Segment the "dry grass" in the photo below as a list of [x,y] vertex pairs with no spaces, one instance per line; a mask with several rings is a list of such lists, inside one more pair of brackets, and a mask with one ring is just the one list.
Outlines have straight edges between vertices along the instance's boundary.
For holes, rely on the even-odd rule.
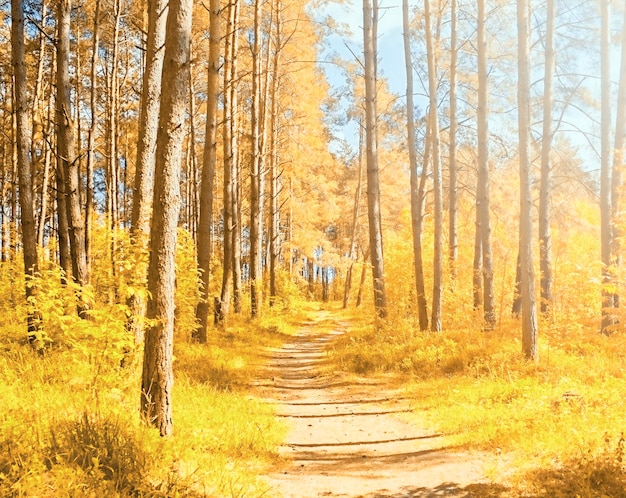
[[344,369],[363,374],[385,371],[402,371],[409,382],[408,390],[413,400],[415,421],[447,435],[447,444],[509,455],[513,473],[510,484],[518,495],[539,496],[626,496],[626,473],[623,466],[624,448],[623,430],[626,410],[626,336],[620,333],[606,338],[591,327],[558,327],[541,324],[540,364],[529,363],[522,358],[519,325],[515,320],[508,321],[497,331],[486,333],[476,329],[440,333],[416,332],[408,321],[403,327],[400,318],[391,318],[389,322],[373,326],[363,320],[355,322],[349,333],[338,342],[333,354],[334,361]]

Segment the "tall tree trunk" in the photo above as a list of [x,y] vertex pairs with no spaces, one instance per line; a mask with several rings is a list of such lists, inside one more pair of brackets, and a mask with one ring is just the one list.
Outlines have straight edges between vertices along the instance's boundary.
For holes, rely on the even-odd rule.
[[[611,265],[613,270],[614,288],[619,288],[620,283],[618,276],[622,261],[621,253],[623,232],[621,226],[623,222],[623,214],[621,210],[621,197],[623,186],[624,153],[626,126],[626,37],[622,36],[622,40],[619,83],[615,130],[614,152],[611,182],[612,233],[613,233],[611,249]],[[613,292],[613,305],[616,317],[614,321],[618,322],[617,316],[617,310],[620,306],[620,299],[619,292]],[[626,9],[624,9],[623,27],[626,27]]]
[[369,247],[363,253],[363,260],[361,272],[355,307],[356,305],[357,308],[361,306],[363,297],[363,291],[366,279],[368,269],[369,265],[368,261],[370,258],[370,252]]
[[269,306],[274,306],[278,294],[277,283],[277,273],[279,264],[280,244],[280,230],[279,223],[280,219],[279,200],[280,189],[279,140],[278,93],[280,62],[280,55],[282,48],[282,0],[276,0],[274,8],[275,12],[275,34],[274,51],[272,61],[272,74],[271,87],[269,94],[271,105],[270,115],[271,125],[271,139],[270,143],[271,151],[269,170],[270,180],[270,209],[269,232]]
[[482,255],[483,299],[484,329],[489,330],[494,328],[496,319],[494,302],[490,212],[489,184],[488,115],[488,97],[487,86],[488,82],[487,65],[487,48],[485,36],[485,0],[478,0],[478,27],[477,31],[478,41],[477,45],[478,59],[478,154],[477,207],[477,229],[480,233],[480,242]]
[[433,297],[431,323],[431,331],[441,331],[441,314],[443,286],[443,205],[442,176],[440,156],[440,147],[439,124],[437,102],[437,68],[433,43],[432,23],[429,0],[424,0],[425,12],[425,23],[428,66],[430,119],[430,137],[432,148],[433,182],[434,194],[434,245],[433,268]]
[[552,283],[552,246],[550,225],[551,217],[550,199],[552,186],[551,171],[552,167],[550,158],[553,138],[552,121],[553,92],[554,56],[554,35],[555,7],[554,2],[547,2],[547,12],[545,42],[544,92],[543,101],[543,130],[541,146],[541,172],[539,218],[540,266],[540,280],[541,296],[540,307],[541,313],[547,316],[551,313],[553,300]]
[[457,276],[458,242],[457,217],[457,113],[457,80],[458,50],[457,46],[458,42],[457,25],[457,0],[451,0],[451,13],[450,42],[451,46],[450,55],[450,80],[449,97],[450,103],[449,152],[449,230],[448,251],[451,285],[454,286]]
[[262,218],[261,179],[263,174],[262,170],[261,151],[262,115],[260,98],[261,90],[261,0],[254,0],[254,37],[252,51],[252,106],[251,113],[252,143],[250,209],[251,213],[250,232],[250,282],[251,313],[254,318],[259,314],[262,303]]
[[533,260],[532,216],[530,141],[530,68],[529,49],[530,39],[529,6],[528,0],[518,0],[517,5],[518,40],[518,122],[519,144],[520,180],[520,253],[522,316],[522,342],[523,352],[526,358],[538,362],[537,325],[534,266]]
[[611,231],[611,181],[610,158],[611,104],[610,55],[610,23],[609,6],[610,0],[600,0],[601,18],[601,174],[600,189],[601,233],[602,290],[602,310],[601,333],[610,334],[614,325],[613,294],[610,288],[613,282],[611,264],[611,247],[613,238]]
[[358,171],[357,176],[357,185],[355,190],[351,231],[351,235],[349,253],[350,265],[347,272],[346,277],[343,301],[343,308],[346,309],[348,307],[352,283],[355,258],[357,258],[356,249],[356,242],[358,226],[358,222],[360,215],[360,210],[362,193],[363,159],[363,130],[360,126],[359,141],[359,152],[357,162]]
[[230,103],[232,118],[230,123],[231,129],[231,146],[233,158],[233,199],[232,203],[234,227],[233,232],[233,312],[239,314],[243,303],[242,290],[241,245],[241,232],[242,224],[240,183],[241,173],[238,142],[239,125],[238,108],[238,92],[235,83],[239,78],[238,72],[239,30],[241,4],[239,0],[234,0],[234,6],[232,24],[232,59],[230,80],[234,83],[230,85],[231,99]]
[[210,0],[210,36],[207,89],[207,100],[205,146],[203,160],[201,184],[197,256],[198,270],[201,278],[200,289],[200,298],[196,308],[196,318],[199,325],[194,334],[199,343],[206,343],[209,320],[209,283],[211,269],[210,265],[212,241],[213,190],[217,157],[217,108],[220,92],[219,74],[220,64],[220,44],[221,40],[220,25],[220,0]]
[[239,1],[228,3],[228,26],[225,44],[224,83],[223,131],[224,167],[223,190],[223,215],[224,237],[222,287],[219,309],[215,314],[217,322],[225,321],[230,311],[231,287],[235,288],[235,242],[238,238],[238,218],[234,210],[236,206],[237,186],[236,107],[236,100],[237,94],[235,84],[236,69],[237,31]]
[[91,254],[91,243],[94,212],[94,175],[96,152],[96,136],[98,124],[97,115],[98,76],[97,69],[99,62],[99,52],[100,26],[101,20],[100,18],[101,0],[96,0],[93,26],[91,64],[91,71],[90,110],[91,118],[90,127],[88,131],[88,141],[86,173],[87,179],[86,185],[85,232],[86,251],[88,263],[89,263]]
[[24,32],[24,7],[23,0],[11,0],[11,14],[12,18],[11,31],[12,62],[14,77],[14,102],[13,107],[16,118],[16,138],[19,185],[24,269],[26,282],[25,293],[28,305],[27,320],[27,330],[29,341],[37,341],[41,318],[36,309],[36,293],[35,282],[30,280],[38,274],[38,263],[36,229],[34,216],[32,164],[28,152],[31,148],[28,133],[28,108],[26,82],[26,70]]
[[[60,0],[58,4],[57,27],[57,76],[56,80],[57,92],[56,122],[57,130],[57,159],[60,163],[64,175],[65,203],[69,233],[70,251],[72,263],[72,276],[81,288],[87,285],[89,280],[85,243],[85,229],[82,217],[79,187],[79,169],[75,149],[73,123],[71,116],[71,101],[70,97],[71,87],[69,71],[70,45],[70,21],[72,5],[70,0]],[[89,305],[81,295],[79,295],[78,311],[81,316],[85,316],[84,312],[89,309]]]
[[193,4],[192,0],[170,0],[167,21],[163,73],[161,82],[162,92],[159,119],[153,204],[154,209],[150,242],[150,255],[148,275],[148,285],[149,295],[147,315],[151,325],[146,330],[142,379],[141,402],[141,412],[145,420],[159,429],[161,436],[170,435],[172,431],[173,340],[174,326],[175,255],[180,204],[179,181],[185,128],[180,124],[184,122],[187,109],[189,58]]
[[[424,173],[428,163],[426,152],[421,177],[424,181],[420,182],[418,176],[416,132],[415,128],[414,107],[413,65],[410,44],[410,34],[408,0],[402,0],[403,15],[404,46],[407,81],[406,97],[407,101],[407,141],[409,157],[411,196],[411,209],[414,269],[419,322],[421,330],[427,330],[429,321],[427,311],[423,273],[422,248],[422,229],[423,223],[422,208],[424,200],[424,184],[426,177]],[[428,126],[427,125],[426,148],[430,147]]]
[[387,317],[387,307],[384,274],[383,247],[380,204],[380,188],[378,170],[378,161],[376,132],[376,108],[377,104],[376,91],[376,58],[374,28],[376,24],[376,17],[377,7],[372,8],[371,0],[363,0],[365,75],[365,117],[366,149],[368,213],[370,248],[373,278],[374,302],[376,315],[381,318]]
[[[165,34],[168,4],[167,0],[148,0],[148,28],[146,46],[145,65],[142,84],[142,97],[138,135],[136,171],[134,181],[134,193],[131,217],[131,240],[141,255],[133,276],[135,286],[144,286],[147,275],[147,253],[151,222],[154,188],[154,177],[161,96],[161,81],[163,65]],[[138,343],[143,342],[144,326],[142,318],[146,311],[146,299],[138,292],[127,301],[131,311],[131,319],[128,325]]]

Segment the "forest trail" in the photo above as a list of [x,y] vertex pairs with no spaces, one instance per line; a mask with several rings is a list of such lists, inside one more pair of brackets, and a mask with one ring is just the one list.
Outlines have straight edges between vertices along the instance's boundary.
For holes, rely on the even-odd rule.
[[325,373],[326,349],[340,335],[346,331],[347,324],[336,321],[331,312],[321,310],[315,320],[305,324],[291,342],[271,352],[271,360],[264,377],[257,382],[260,396],[276,405],[278,416],[283,417],[289,425],[288,435],[280,451],[285,464],[268,477],[271,488],[266,496],[290,498],[337,497],[381,498],[386,497],[499,496],[503,486],[490,484],[485,475],[485,458],[479,455],[445,449],[441,435],[417,427],[402,419],[402,414],[410,409],[410,399],[387,377],[381,376],[365,379],[339,372]]

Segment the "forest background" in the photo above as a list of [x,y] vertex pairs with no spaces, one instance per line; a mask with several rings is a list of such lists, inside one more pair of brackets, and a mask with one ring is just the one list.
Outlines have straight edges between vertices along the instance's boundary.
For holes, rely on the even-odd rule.
[[[350,342],[338,347],[337,362],[353,371],[399,370],[419,380],[461,375],[478,394],[477,379],[489,378],[502,388],[500,403],[512,409],[535,395],[543,400],[519,426],[533,427],[542,410],[557,412],[562,422],[582,413],[588,429],[574,444],[620,468],[624,440],[619,435],[624,358],[621,346],[621,203],[626,87],[625,10],[622,2],[431,1],[402,7],[407,92],[392,91],[377,40],[385,40],[378,21],[387,6],[363,2],[363,46],[356,45],[347,25],[324,15],[324,3],[279,0],[223,3],[98,0],[83,3],[14,1],[1,7],[0,162],[3,398],[0,485],[14,495],[78,488],[166,494],[178,486],[191,494],[190,468],[220,469],[204,485],[223,492],[239,481],[232,461],[272,457],[280,433],[268,410],[236,392],[254,372],[251,350],[281,340],[306,299],[367,308],[371,323],[357,326]],[[201,464],[176,442],[159,441],[140,421],[156,426],[160,435],[172,434],[173,348],[180,364],[176,389],[197,403],[181,409],[179,431],[218,451]],[[170,464],[151,471],[135,466],[169,445]],[[481,441],[466,444],[504,446],[495,420]],[[191,421],[210,406],[211,429],[199,436]],[[227,419],[234,405],[254,418],[257,430],[242,418]],[[577,377],[581,363],[593,365],[594,379]],[[573,456],[561,448],[549,454],[564,460]],[[340,38],[349,38],[348,52],[336,50]]]

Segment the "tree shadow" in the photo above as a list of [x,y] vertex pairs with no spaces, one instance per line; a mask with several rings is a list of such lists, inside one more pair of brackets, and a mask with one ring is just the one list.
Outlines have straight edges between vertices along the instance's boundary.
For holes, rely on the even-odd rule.
[[432,498],[447,497],[470,498],[483,498],[512,497],[517,495],[513,494],[511,489],[500,484],[492,483],[478,483],[462,487],[456,483],[448,482],[433,488],[407,486],[395,491],[380,490],[366,495],[362,495],[357,498]]

